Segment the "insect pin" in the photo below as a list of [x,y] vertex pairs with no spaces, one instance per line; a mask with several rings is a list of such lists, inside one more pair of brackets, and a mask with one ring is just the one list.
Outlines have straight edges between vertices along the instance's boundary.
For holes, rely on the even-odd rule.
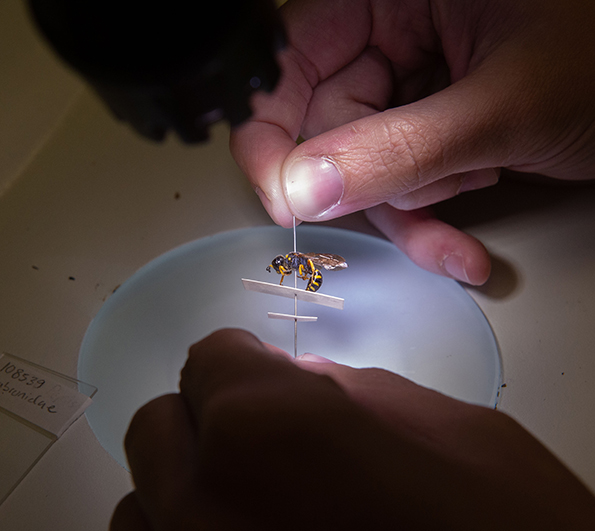
[[323,279],[322,274],[319,268],[323,268],[328,271],[346,269],[348,266],[344,258],[335,254],[326,254],[310,253],[290,252],[284,256],[279,254],[266,269],[270,273],[272,268],[281,276],[280,285],[282,285],[285,276],[289,275],[295,271],[301,279],[307,281],[306,291],[316,292],[322,284]]

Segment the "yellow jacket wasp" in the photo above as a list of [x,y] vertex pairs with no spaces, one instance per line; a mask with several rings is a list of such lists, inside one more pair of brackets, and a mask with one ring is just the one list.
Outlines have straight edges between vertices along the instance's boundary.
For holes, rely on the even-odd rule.
[[279,254],[266,269],[270,273],[272,268],[281,276],[280,285],[282,285],[285,276],[289,275],[295,271],[300,278],[307,281],[306,291],[316,292],[320,287],[322,283],[322,274],[318,268],[323,268],[326,270],[340,270],[348,267],[344,258],[335,254],[326,254],[310,253],[290,252],[284,256]]

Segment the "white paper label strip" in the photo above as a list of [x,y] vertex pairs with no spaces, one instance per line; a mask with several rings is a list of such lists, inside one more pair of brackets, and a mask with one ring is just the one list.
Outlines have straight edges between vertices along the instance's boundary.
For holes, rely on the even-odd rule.
[[243,285],[246,290],[290,298],[298,297],[297,299],[337,309],[343,310],[344,306],[344,299],[315,292],[311,292],[303,290],[265,282],[242,278]]
[[287,320],[302,322],[312,322],[317,321],[318,317],[314,316],[306,316],[286,314],[274,312],[268,312],[268,317],[272,319]]
[[50,373],[9,356],[0,355],[0,407],[14,414],[59,437],[84,411],[91,403],[91,399],[75,389],[61,383],[59,379]]

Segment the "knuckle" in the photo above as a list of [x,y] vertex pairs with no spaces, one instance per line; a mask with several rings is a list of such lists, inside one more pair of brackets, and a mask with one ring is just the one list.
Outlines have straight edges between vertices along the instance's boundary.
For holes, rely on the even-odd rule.
[[159,418],[164,412],[169,410],[174,400],[176,400],[177,395],[169,394],[158,397],[143,405],[134,415],[129,425],[124,442],[125,449],[129,452],[135,449],[138,443],[142,443],[146,437],[148,432],[152,430],[156,424],[156,418]]
[[390,150],[390,156],[386,163],[391,170],[391,174],[395,188],[400,193],[408,193],[416,190],[430,181],[432,172],[434,169],[436,160],[440,158],[442,148],[438,140],[438,135],[433,135],[427,126],[422,126],[414,119],[403,119],[386,123],[386,131],[387,143]]
[[397,119],[390,113],[386,113],[374,121],[373,125],[353,123],[351,129],[354,139],[353,144],[362,146],[362,148],[353,150],[348,149],[341,155],[342,163],[355,175],[359,176],[352,185],[354,190],[369,185],[379,200],[386,201],[386,198],[398,198],[416,190],[432,181],[442,163],[443,149],[438,135],[434,134],[427,121],[404,116]]
[[283,433],[290,415],[265,397],[259,397],[252,393],[230,392],[216,397],[210,400],[203,411],[200,428],[203,447],[211,457],[222,456],[222,452],[233,452],[237,455],[243,455],[251,449],[262,448],[277,444],[279,438],[283,438]]
[[286,439],[290,433],[297,437],[308,432],[304,429],[322,415],[325,419],[329,410],[340,411],[350,404],[342,388],[330,376],[299,372],[294,378],[285,379],[281,382],[267,382],[257,381],[227,390],[211,398],[205,406],[201,420],[201,431],[210,438],[219,442],[239,440],[252,444],[270,444],[280,439]]

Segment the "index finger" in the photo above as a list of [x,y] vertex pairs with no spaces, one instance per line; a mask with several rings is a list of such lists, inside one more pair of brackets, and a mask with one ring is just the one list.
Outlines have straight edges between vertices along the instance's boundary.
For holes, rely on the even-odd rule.
[[[320,383],[320,377],[303,371],[295,365],[290,355],[280,355],[280,349],[272,349],[249,332],[239,329],[220,329],[191,347],[189,356],[181,375],[180,390],[187,402],[198,426],[204,426],[203,414],[216,401],[229,399],[234,403],[244,404],[249,400],[263,400],[263,403],[284,401],[287,406],[304,399],[313,393]],[[343,393],[339,386],[332,382],[328,391]]]
[[233,156],[250,181],[273,220],[285,227],[292,226],[292,214],[285,200],[281,179],[281,170],[285,159],[295,147],[314,87],[352,61],[366,48],[371,22],[367,1],[346,2],[339,0],[331,0],[324,2],[307,0],[299,2],[289,2],[280,9],[286,24],[289,47],[279,55],[282,77],[274,93],[269,95],[257,93],[253,100],[253,117],[246,123],[234,129],[232,133],[230,147]]
[[285,366],[292,366],[287,358],[271,352],[270,348],[249,332],[239,329],[222,329],[213,333],[191,347],[188,359],[181,373],[180,388],[181,393],[188,401],[195,415],[198,415],[204,404],[211,397],[227,389],[237,389],[248,383],[270,378],[271,373],[276,374],[285,370]]

